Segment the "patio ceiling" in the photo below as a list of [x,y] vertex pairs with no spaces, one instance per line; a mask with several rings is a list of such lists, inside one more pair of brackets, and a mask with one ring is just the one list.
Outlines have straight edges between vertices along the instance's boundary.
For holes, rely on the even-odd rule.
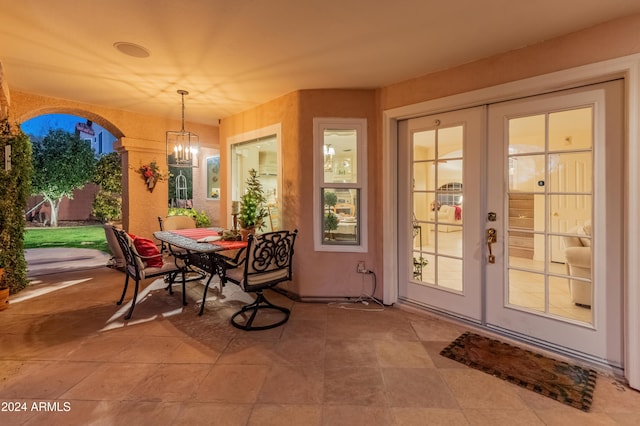
[[[640,2],[625,0],[543,0],[531,2],[461,0],[456,2],[405,0],[372,3],[368,0],[253,1],[195,0],[146,0],[76,1],[0,0],[0,58],[9,87],[16,90],[147,114],[176,118],[180,117],[180,98],[175,90],[184,89],[191,93],[185,99],[187,120],[216,125],[220,119],[299,89],[328,88],[377,88],[535,43],[640,11]],[[113,46],[119,41],[140,45],[150,53],[146,58],[125,55]]]

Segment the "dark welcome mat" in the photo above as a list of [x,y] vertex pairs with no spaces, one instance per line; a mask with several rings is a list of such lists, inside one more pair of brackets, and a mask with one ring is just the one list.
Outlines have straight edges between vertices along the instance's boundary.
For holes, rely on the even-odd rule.
[[441,355],[459,362],[563,403],[584,411],[589,411],[592,401],[596,380],[596,371],[555,360],[533,352],[519,348],[503,342],[468,332],[462,335],[447,347],[441,351]]

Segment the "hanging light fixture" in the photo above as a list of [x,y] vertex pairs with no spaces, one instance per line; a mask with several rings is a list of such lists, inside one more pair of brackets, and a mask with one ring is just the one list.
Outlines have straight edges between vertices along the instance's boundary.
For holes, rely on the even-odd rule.
[[197,168],[199,165],[198,157],[199,149],[199,139],[197,135],[191,132],[184,131],[184,96],[190,94],[185,90],[177,90],[177,93],[181,95],[182,99],[182,127],[180,131],[166,131],[166,138],[167,162],[169,167],[176,167]]

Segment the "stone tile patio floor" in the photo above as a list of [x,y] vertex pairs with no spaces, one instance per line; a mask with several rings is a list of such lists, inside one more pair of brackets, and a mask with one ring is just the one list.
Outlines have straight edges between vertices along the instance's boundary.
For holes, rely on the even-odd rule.
[[128,306],[115,306],[125,278],[120,271],[104,267],[35,276],[32,286],[12,298],[9,309],[0,313],[0,424],[5,425],[294,425],[551,425],[640,425],[640,393],[630,389],[611,376],[599,375],[591,411],[585,413],[440,356],[438,352],[470,327],[437,316],[390,307],[374,312],[375,304],[342,306],[293,302],[279,293],[268,294],[275,303],[291,307],[291,318],[284,326],[267,331],[247,332],[231,327],[229,317],[250,297],[233,285],[226,286],[223,293],[211,290],[204,316],[198,317],[197,310],[203,287],[201,282],[188,283],[188,305],[183,309],[178,285],[172,297],[164,289],[163,280],[147,281],[131,321],[121,320]]

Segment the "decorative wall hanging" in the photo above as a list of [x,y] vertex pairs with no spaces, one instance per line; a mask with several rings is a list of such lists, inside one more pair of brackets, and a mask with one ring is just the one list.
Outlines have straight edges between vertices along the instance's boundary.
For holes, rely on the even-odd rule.
[[136,170],[141,176],[145,181],[148,191],[152,192],[157,182],[164,180],[168,177],[160,172],[160,170],[155,161],[148,164],[143,164]]

